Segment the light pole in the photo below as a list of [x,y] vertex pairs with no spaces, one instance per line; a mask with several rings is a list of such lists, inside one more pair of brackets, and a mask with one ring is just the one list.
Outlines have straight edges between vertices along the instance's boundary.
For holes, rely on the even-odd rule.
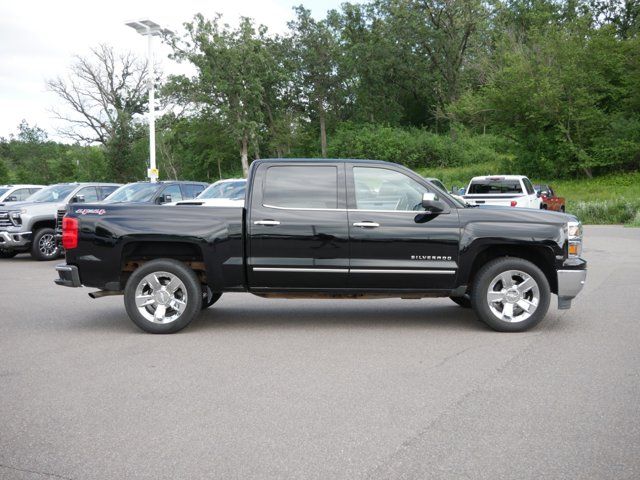
[[149,167],[147,174],[150,181],[153,183],[157,182],[159,174],[156,164],[155,131],[155,96],[154,73],[153,46],[153,37],[165,34],[173,34],[170,30],[162,28],[160,25],[148,19],[143,20],[127,22],[126,25],[134,29],[140,34],[147,37],[148,41],[148,54],[149,102],[149,152],[150,156]]

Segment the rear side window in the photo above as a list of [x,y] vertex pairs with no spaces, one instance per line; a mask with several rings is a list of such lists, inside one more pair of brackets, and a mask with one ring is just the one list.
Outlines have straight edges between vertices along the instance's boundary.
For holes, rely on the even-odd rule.
[[338,172],[336,166],[276,166],[268,168],[264,184],[263,205],[268,206],[288,208],[305,208],[336,209],[338,204]]
[[533,186],[528,178],[524,178],[523,181],[524,184],[528,194],[534,194],[535,192]]
[[192,199],[194,198],[201,193],[204,189],[204,185],[194,184],[185,184],[187,185],[182,185],[182,187],[184,194],[184,198],[187,199]]
[[472,182],[469,188],[468,194],[493,194],[516,193],[523,193],[521,185],[519,180],[509,180],[501,179],[493,180],[489,179],[487,180],[476,180]]

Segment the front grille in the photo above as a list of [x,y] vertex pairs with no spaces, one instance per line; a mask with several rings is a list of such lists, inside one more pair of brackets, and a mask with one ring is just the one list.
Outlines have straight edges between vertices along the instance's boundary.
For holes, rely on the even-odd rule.
[[56,222],[56,233],[62,234],[62,228],[63,218],[66,213],[66,209],[62,208],[63,209],[58,209],[57,213]]
[[9,213],[7,212],[0,212],[0,228],[5,228],[9,227],[14,226],[9,217]]

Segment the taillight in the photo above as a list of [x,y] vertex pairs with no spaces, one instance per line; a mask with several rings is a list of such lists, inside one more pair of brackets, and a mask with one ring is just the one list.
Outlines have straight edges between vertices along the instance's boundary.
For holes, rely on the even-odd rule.
[[510,204],[511,207],[516,207],[517,205],[517,201],[513,200],[515,201],[511,201]]
[[65,250],[68,250],[76,248],[78,244],[78,221],[76,218],[72,218],[64,217],[62,224],[62,244]]

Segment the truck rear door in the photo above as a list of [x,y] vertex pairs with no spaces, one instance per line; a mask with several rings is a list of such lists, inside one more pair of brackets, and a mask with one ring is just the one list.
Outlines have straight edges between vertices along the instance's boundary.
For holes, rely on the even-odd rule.
[[247,255],[248,284],[251,291],[278,290],[340,289],[346,287],[349,267],[349,246],[346,203],[344,164],[340,162],[301,162],[297,164],[290,162],[275,162],[261,163],[254,173],[247,217],[248,250]]

